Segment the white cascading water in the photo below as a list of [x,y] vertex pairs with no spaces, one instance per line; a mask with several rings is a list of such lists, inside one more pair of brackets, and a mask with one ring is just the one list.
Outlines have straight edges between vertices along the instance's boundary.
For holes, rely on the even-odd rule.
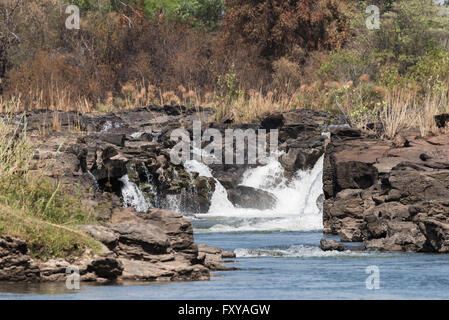
[[134,207],[137,212],[146,212],[151,206],[149,202],[145,197],[143,193],[139,187],[134,183],[130,181],[128,175],[126,175],[119,179],[123,184],[121,191],[122,195],[123,203],[124,207]]
[[[317,199],[322,193],[322,183],[323,157],[320,158],[311,170],[300,170],[288,181],[284,176],[284,169],[276,158],[272,157],[266,165],[247,170],[243,177],[242,185],[261,189],[271,193],[278,199],[274,208],[267,210],[236,208],[228,199],[226,189],[215,179],[216,184],[208,214],[198,214],[192,219],[199,219],[208,221],[206,228],[195,228],[195,232],[259,232],[282,231],[313,231],[322,229],[322,213],[317,204]],[[235,249],[236,257],[262,257],[266,256],[279,257],[316,257],[364,255],[365,253],[347,251],[343,252],[333,251],[324,252],[318,246],[294,245],[287,248],[253,249],[239,248]],[[138,186],[129,180],[128,176],[126,175],[119,180],[123,183],[122,192],[123,203],[125,207],[132,206],[138,211],[145,212],[152,206]],[[210,168],[201,162],[191,160],[184,163],[185,170],[191,173],[196,172],[201,176],[213,178]],[[181,199],[179,195],[168,195],[165,200],[165,207],[181,213]]]
[[[211,205],[208,213],[197,215],[197,217],[217,222],[207,230],[196,230],[200,232],[255,232],[278,231],[309,231],[322,229],[322,215],[316,201],[322,192],[322,178],[323,156],[317,162],[312,170],[298,171],[289,183],[283,176],[284,170],[276,158],[271,158],[267,165],[248,170],[244,175],[242,185],[258,188],[274,194],[278,200],[274,209],[264,210],[237,208],[228,200],[225,188],[216,180],[216,188],[212,198]],[[202,163],[192,160],[185,163],[186,170],[192,172],[198,172],[200,176],[212,177],[210,169]]]
[[[209,228],[196,230],[198,232],[257,232],[280,231],[309,231],[322,229],[322,215],[316,203],[317,199],[322,193],[322,179],[323,157],[318,160],[312,170],[299,170],[289,182],[284,176],[284,170],[277,158],[271,157],[266,165],[251,169],[245,172],[241,185],[257,188],[271,193],[278,199],[274,208],[266,210],[236,208],[228,199],[226,189],[216,180],[216,186],[211,201],[211,205],[208,214],[197,214],[196,218],[209,220],[214,223]],[[152,206],[137,185],[130,181],[126,174],[119,180],[124,184],[121,191],[124,207],[132,206],[141,213],[146,211]],[[183,163],[187,172],[197,172],[200,176],[213,177],[210,168],[206,165],[195,160],[191,160]],[[174,211],[180,212],[180,195],[168,195],[165,200],[165,207]]]
[[[325,251],[321,250],[318,246],[298,245],[293,245],[289,247],[284,249],[254,249],[238,248],[234,250],[237,257],[287,257],[304,258],[317,257],[344,256],[370,256],[371,254],[367,252],[357,251],[334,251],[336,250],[329,251]],[[382,256],[386,256],[385,252]]]

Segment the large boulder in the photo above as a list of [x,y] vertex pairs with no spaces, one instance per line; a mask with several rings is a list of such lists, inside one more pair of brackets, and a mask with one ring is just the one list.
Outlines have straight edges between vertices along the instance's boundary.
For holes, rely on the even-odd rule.
[[276,205],[277,199],[274,195],[266,191],[252,187],[244,186],[239,185],[232,189],[228,190],[228,198],[236,207],[245,208],[252,208],[262,210],[272,209]]
[[128,247],[137,247],[146,253],[155,254],[167,253],[167,252],[170,247],[170,243],[167,235],[158,227],[151,224],[122,223],[121,223],[111,225],[111,229],[119,235],[119,243],[127,246]]

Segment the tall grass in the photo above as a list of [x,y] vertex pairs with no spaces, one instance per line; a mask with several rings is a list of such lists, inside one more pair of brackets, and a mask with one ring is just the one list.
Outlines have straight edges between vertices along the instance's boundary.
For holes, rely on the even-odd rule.
[[380,111],[380,120],[383,126],[384,136],[389,139],[393,139],[399,132],[413,125],[414,113],[415,108],[414,106],[416,95],[408,90],[400,89],[395,89],[386,93],[386,100]]
[[416,118],[418,127],[419,127],[421,136],[427,136],[433,134],[437,134],[439,130],[436,126],[435,119],[435,115],[441,114],[449,111],[449,93],[447,90],[438,93],[428,94],[423,100],[421,108],[418,109]]
[[44,176],[43,173],[33,173],[28,169],[33,155],[32,146],[29,142],[26,133],[26,118],[23,119],[24,126],[12,125],[10,119],[8,117],[0,119],[0,234],[20,237],[28,243],[32,256],[43,260],[53,257],[64,257],[80,255],[88,249],[99,251],[101,245],[77,229],[76,225],[94,222],[94,217],[83,210],[79,200],[63,192],[61,185]]

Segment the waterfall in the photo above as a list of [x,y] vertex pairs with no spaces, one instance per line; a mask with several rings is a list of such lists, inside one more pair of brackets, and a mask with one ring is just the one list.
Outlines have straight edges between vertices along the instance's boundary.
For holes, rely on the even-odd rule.
[[126,175],[119,179],[123,184],[121,191],[122,195],[123,203],[124,207],[130,207],[130,206],[134,207],[136,211],[141,212],[146,212],[151,206],[149,202],[145,197],[143,193],[139,187],[134,183],[130,181],[128,175]]
[[[284,176],[284,169],[275,157],[269,159],[266,165],[247,170],[244,175],[241,185],[262,189],[273,194],[278,200],[274,208],[266,210],[235,208],[228,199],[226,189],[216,180],[216,188],[212,198],[210,210],[207,214],[197,215],[197,218],[213,220],[215,224],[205,229],[196,230],[200,232],[256,232],[279,231],[309,231],[322,229],[322,213],[315,202],[322,193],[322,181],[323,157],[320,158],[311,170],[299,170],[289,182]],[[210,169],[202,163],[193,160],[185,163],[186,170],[193,172],[198,172],[200,176],[212,177]]]
[[153,203],[155,207],[159,207],[160,205],[161,200],[159,197],[159,195],[156,187],[155,184],[153,175],[151,174],[145,164],[142,161],[141,166],[143,169],[147,184],[148,184],[149,191],[153,194]]
[[94,192],[95,191],[96,192],[100,190],[100,187],[98,182],[96,178],[91,172],[89,169],[87,172],[89,176],[93,181],[95,188]]
[[[249,169],[244,173],[241,185],[261,189],[271,193],[278,199],[274,208],[266,210],[237,208],[228,200],[226,188],[215,178],[215,190],[211,199],[211,205],[208,213],[195,215],[196,218],[210,221],[195,231],[198,232],[258,232],[281,231],[310,231],[322,229],[322,213],[316,202],[318,198],[322,193],[322,185],[323,157],[320,158],[311,170],[298,170],[291,179],[287,179],[283,168],[276,157],[271,157],[266,165]],[[125,175],[120,180],[123,185],[121,190],[124,207],[133,206],[137,211],[146,212],[151,206],[150,201],[146,199],[142,190]],[[182,202],[182,194],[168,195],[163,199],[155,199],[155,205],[181,213],[185,206]],[[190,173],[196,172],[200,176],[213,178],[212,172],[208,166],[195,160],[191,160],[184,163],[185,170]],[[152,177],[146,170],[145,173],[150,191],[157,195]],[[192,189],[185,192],[195,192],[193,184]],[[178,172],[174,172],[175,177]]]

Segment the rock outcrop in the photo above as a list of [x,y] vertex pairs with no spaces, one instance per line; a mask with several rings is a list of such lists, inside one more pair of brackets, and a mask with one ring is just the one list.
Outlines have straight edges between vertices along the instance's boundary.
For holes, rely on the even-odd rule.
[[272,209],[276,204],[277,200],[275,196],[269,192],[252,187],[244,186],[240,185],[228,190],[228,199],[232,202],[234,206],[242,208],[253,208],[257,209],[262,210]]
[[192,226],[188,220],[180,215],[170,211],[159,209],[152,209],[144,213],[137,213],[131,208],[121,209],[115,209],[110,221],[107,225],[84,225],[79,228],[93,238],[104,244],[105,248],[103,254],[97,255],[86,253],[81,257],[68,261],[64,259],[51,259],[45,262],[32,259],[29,255],[26,243],[22,240],[6,236],[0,236],[0,281],[26,281],[30,282],[45,281],[65,281],[72,270],[76,269],[80,276],[81,281],[109,282],[130,280],[151,281],[208,280],[210,276],[210,271],[235,269],[223,265],[223,258],[232,258],[236,256],[232,253],[216,248],[200,245],[201,250],[194,242]]
[[28,249],[26,243],[20,239],[7,236],[0,236],[0,281],[23,281],[27,282],[36,281],[40,276],[39,268],[31,263],[31,259],[28,253]]
[[449,252],[449,135],[443,135],[420,139],[418,132],[408,131],[401,139],[408,142],[399,145],[395,142],[385,141],[358,130],[349,128],[335,131],[326,149],[323,178],[325,199],[324,204],[324,233],[331,235],[338,235],[342,241],[353,242],[363,241],[368,249],[403,251],[436,252],[445,253]]

